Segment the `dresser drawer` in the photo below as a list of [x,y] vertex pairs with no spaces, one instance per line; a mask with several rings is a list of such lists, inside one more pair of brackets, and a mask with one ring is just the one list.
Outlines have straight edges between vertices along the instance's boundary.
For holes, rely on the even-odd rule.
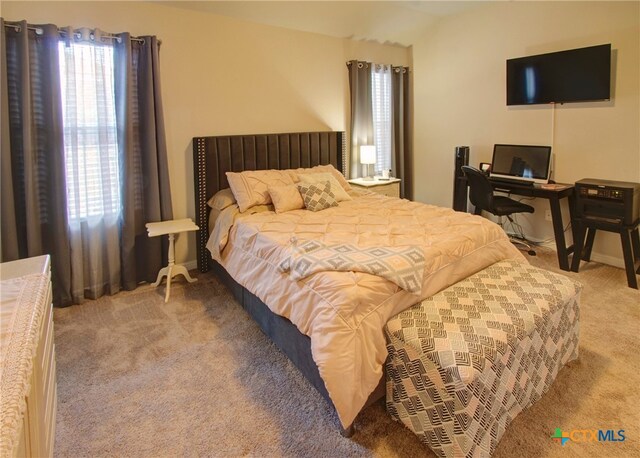
[[376,186],[368,189],[372,191],[382,195],[399,198],[400,194],[399,183],[389,183],[391,184]]

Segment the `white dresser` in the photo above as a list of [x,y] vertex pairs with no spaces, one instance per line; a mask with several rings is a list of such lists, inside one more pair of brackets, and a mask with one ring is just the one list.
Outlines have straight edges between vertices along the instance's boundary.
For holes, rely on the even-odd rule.
[[50,266],[50,256],[41,256],[0,264],[0,453],[0,457],[52,457],[55,435],[56,403],[56,373]]

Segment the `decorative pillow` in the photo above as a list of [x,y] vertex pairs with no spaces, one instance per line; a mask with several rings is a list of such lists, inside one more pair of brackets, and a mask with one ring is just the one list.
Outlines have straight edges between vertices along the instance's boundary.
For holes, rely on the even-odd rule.
[[211,197],[207,203],[211,208],[221,211],[230,206],[236,204],[236,200],[230,188],[226,188],[219,191]]
[[328,173],[310,173],[299,175],[300,183],[307,184],[314,184],[323,183],[327,181],[331,182],[331,190],[334,194],[337,201],[339,202],[348,200],[352,200],[352,198],[342,187],[337,180],[332,174]]
[[268,186],[268,190],[275,208],[276,213],[282,213],[288,211],[305,208],[305,207],[302,197],[298,188],[295,184],[290,185],[278,186]]
[[262,170],[258,171],[225,172],[230,186],[241,212],[243,212],[256,205],[263,205],[270,204],[272,201],[267,186],[290,185],[294,184],[291,176],[287,172],[279,170]]
[[327,165],[319,165],[312,168],[314,171],[313,173],[321,172],[330,173],[334,176],[341,186],[341,187],[347,191],[351,190],[352,188],[348,181],[341,172],[336,169],[333,165],[329,164]]
[[299,190],[305,205],[306,209],[310,210],[314,212],[326,209],[327,208],[338,206],[338,202],[336,201],[335,196],[331,190],[331,183],[327,181],[323,183],[309,184],[304,184],[298,185]]
[[297,183],[299,180],[301,175],[306,174],[325,173],[329,173],[336,179],[343,189],[349,192],[352,188],[351,186],[341,172],[331,165],[329,164],[327,165],[320,165],[310,168],[305,168],[291,169],[287,171],[290,173],[294,182]]

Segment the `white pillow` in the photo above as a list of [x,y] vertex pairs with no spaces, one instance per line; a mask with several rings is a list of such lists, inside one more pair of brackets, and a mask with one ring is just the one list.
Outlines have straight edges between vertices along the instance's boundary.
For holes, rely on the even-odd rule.
[[219,191],[210,198],[207,203],[211,208],[221,211],[237,202],[230,188],[226,188]]
[[337,179],[330,173],[310,173],[306,174],[299,174],[300,183],[309,184],[320,184],[329,181],[331,185],[331,191],[334,195],[336,200],[339,202],[343,201],[352,200],[352,198],[339,183]]
[[299,182],[299,177],[304,174],[323,173],[331,173],[336,180],[340,183],[341,187],[347,191],[350,191],[352,188],[350,184],[342,174],[342,173],[330,164],[326,165],[320,165],[310,168],[305,168],[291,169],[287,171],[290,172],[295,183]]
[[260,171],[225,172],[231,189],[241,212],[244,212],[250,208],[257,205],[264,205],[272,203],[271,197],[268,190],[268,186],[289,185],[295,184],[294,183],[289,173],[279,170],[258,170]]
[[275,208],[275,213],[281,213],[293,210],[306,208],[298,187],[294,184],[290,185],[278,186],[269,186],[268,190]]

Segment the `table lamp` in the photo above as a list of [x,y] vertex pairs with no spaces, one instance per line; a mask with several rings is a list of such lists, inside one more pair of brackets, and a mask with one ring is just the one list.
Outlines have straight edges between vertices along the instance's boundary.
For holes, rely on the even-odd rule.
[[376,160],[376,147],[373,145],[361,145],[360,148],[360,163],[363,164],[363,180],[371,181],[373,178],[369,173],[369,165],[375,164]]

